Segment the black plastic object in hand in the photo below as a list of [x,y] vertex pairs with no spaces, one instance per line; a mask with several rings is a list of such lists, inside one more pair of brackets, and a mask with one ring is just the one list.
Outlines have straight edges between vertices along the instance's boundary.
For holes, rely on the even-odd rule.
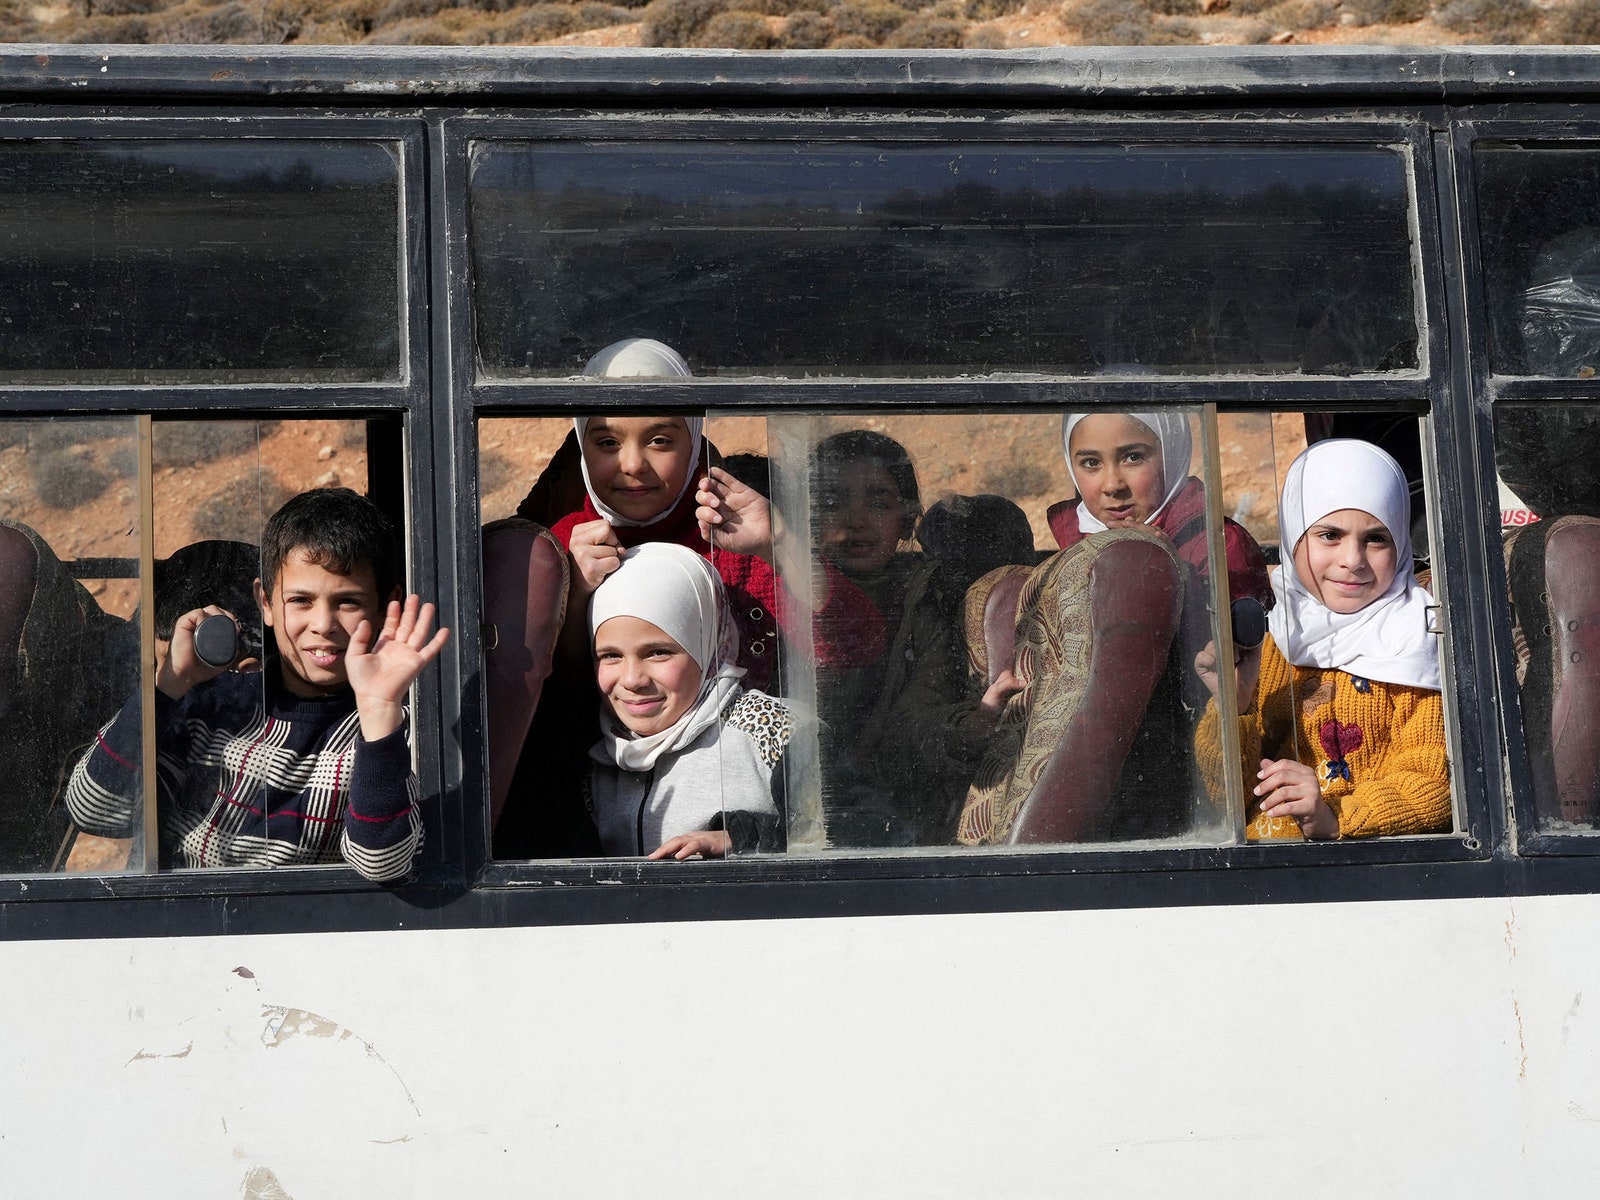
[[203,662],[212,667],[224,668],[233,666],[239,657],[240,641],[238,626],[232,618],[224,615],[211,615],[200,622],[195,631],[194,644],[196,656]]
[[1231,606],[1231,621],[1233,642],[1237,650],[1251,650],[1261,645],[1264,640],[1267,629],[1266,611],[1261,603],[1253,597],[1245,597],[1234,601]]

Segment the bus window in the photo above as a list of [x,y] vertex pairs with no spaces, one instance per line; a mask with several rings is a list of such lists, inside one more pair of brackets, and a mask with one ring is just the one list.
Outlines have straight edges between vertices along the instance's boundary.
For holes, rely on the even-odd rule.
[[1600,369],[1600,196],[1600,148],[1590,145],[1516,145],[1479,142],[1474,146],[1481,248],[1489,313],[1491,367],[1498,374],[1590,378]]
[[140,534],[138,421],[134,418],[83,419],[54,417],[0,421],[0,745],[0,871],[30,874],[58,870],[105,872],[141,868],[141,852],[132,836],[110,839],[79,835],[64,801],[68,776],[99,728],[128,696],[137,698],[139,642],[136,620],[140,578]]
[[204,140],[0,138],[0,311],[6,313],[0,347],[0,381],[13,384],[206,383],[342,383],[396,381],[401,375],[399,154],[395,146],[376,141],[249,138]]
[[[791,545],[776,552],[783,585],[772,631],[784,651],[774,688],[791,713],[782,765],[791,852],[1227,840],[1227,796],[1208,788],[1193,747],[1204,694],[1191,662],[1214,635],[1207,585],[1211,563],[1196,413],[1172,409],[1156,412],[1005,415],[879,414],[768,417],[765,442],[773,503]],[[742,440],[721,430],[738,419],[716,417],[709,426],[720,443]],[[724,792],[730,818],[745,798]]]
[[487,381],[569,376],[622,332],[639,331],[673,345],[701,376],[931,377],[1018,370],[1080,375],[1131,362],[1162,373],[1354,374],[1418,369],[1407,156],[1396,147],[1351,145],[805,142],[771,144],[662,138],[645,142],[476,141],[472,147],[469,212],[478,372]]
[[[1276,563],[1265,640],[1257,651],[1238,650],[1246,838],[1251,841],[1444,833],[1454,828],[1448,721],[1429,558],[1419,424],[1410,414],[1234,413],[1219,420],[1224,508],[1255,533]],[[1262,496],[1263,466],[1272,470],[1272,491]]]
[[1516,676],[1520,694],[1523,734],[1533,785],[1535,823],[1544,831],[1593,830],[1600,820],[1600,648],[1595,642],[1600,620],[1595,579],[1600,557],[1600,482],[1593,466],[1600,451],[1600,406],[1502,403],[1495,410],[1495,441]]

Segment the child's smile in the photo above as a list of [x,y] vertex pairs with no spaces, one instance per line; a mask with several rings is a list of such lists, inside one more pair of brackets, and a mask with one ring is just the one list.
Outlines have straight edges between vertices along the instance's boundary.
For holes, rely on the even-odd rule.
[[691,709],[699,693],[704,674],[687,651],[654,624],[632,616],[614,616],[603,622],[595,634],[597,684],[617,719],[636,736],[648,736],[667,730]]
[[1397,550],[1391,533],[1377,518],[1361,510],[1345,509],[1327,514],[1311,526],[1294,549],[1294,567],[1302,583],[1332,612],[1348,615],[1358,612],[1385,594],[1398,574]]
[[691,469],[692,438],[683,419],[651,417],[616,418],[591,418],[585,429],[582,450],[591,486],[602,503],[630,520],[647,521],[664,513],[678,497]]

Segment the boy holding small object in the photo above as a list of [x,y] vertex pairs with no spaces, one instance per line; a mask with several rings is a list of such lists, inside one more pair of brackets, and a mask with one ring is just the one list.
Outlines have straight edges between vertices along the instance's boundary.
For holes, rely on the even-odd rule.
[[[413,681],[445,645],[447,629],[430,635],[435,609],[413,594],[402,603],[395,532],[376,505],[347,488],[305,492],[286,503],[266,524],[255,594],[277,651],[267,657],[264,681],[228,668],[197,632],[208,618],[233,616],[211,604],[180,616],[155,679],[162,860],[176,867],[273,866],[347,862],[366,878],[378,881],[405,878],[422,840],[418,783],[411,769],[404,699]],[[104,728],[72,774],[67,804],[80,828],[100,836],[131,837],[141,812],[140,710],[135,698]]]

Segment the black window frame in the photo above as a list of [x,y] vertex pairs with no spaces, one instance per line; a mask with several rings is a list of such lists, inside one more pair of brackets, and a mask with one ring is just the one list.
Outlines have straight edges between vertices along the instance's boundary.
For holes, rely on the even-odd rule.
[[[1,118],[62,121],[79,137],[103,128],[134,136],[163,121],[228,130],[295,127],[315,136],[368,136],[384,121],[407,130],[404,179],[409,370],[401,385],[259,385],[0,389],[0,408],[21,414],[403,416],[411,567],[417,586],[433,592],[457,638],[432,678],[419,681],[414,737],[424,790],[435,788],[426,864],[418,881],[399,888],[369,885],[344,868],[0,879],[0,938],[106,937],[1049,910],[1516,895],[1600,890],[1589,846],[1548,854],[1508,822],[1512,786],[1502,749],[1521,743],[1514,684],[1506,690],[1507,633],[1482,589],[1504,588],[1494,511],[1492,425],[1473,335],[1483,317],[1465,130],[1474,122],[1519,120],[1543,137],[1596,117],[1600,86],[1589,55],[1564,48],[1430,51],[1328,50],[1287,57],[1275,48],[1090,48],[988,55],[921,53],[566,55],[536,50],[343,51],[217,47],[118,47],[115,56],[67,47],[18,47],[0,58],[0,95],[13,102]],[[593,385],[547,380],[498,384],[486,399],[465,385],[475,347],[463,331],[465,205],[456,122],[501,122],[520,131],[543,120],[726,118],[754,124],[805,109],[822,125],[843,109],[893,111],[962,129],[971,121],[1149,124],[1170,136],[1184,121],[1268,128],[1302,125],[1298,140],[1334,139],[1355,128],[1406,129],[1415,191],[1425,367],[1415,378],[1161,377],[1160,399],[1246,410],[1425,411],[1443,579],[1461,584],[1447,602],[1456,717],[1465,756],[1454,777],[1467,783],[1462,834],[1426,839],[1147,851],[1106,849],[660,864],[494,864],[483,831],[481,710],[463,689],[478,673],[475,415],[562,415],[596,406]],[[952,412],[983,406],[1127,405],[1153,398],[1148,380],[1008,380],[891,383],[888,407],[916,407],[932,394]],[[649,386],[652,408],[770,409],[771,385],[719,380]],[[835,380],[804,383],[799,409],[859,404],[860,384]]]

